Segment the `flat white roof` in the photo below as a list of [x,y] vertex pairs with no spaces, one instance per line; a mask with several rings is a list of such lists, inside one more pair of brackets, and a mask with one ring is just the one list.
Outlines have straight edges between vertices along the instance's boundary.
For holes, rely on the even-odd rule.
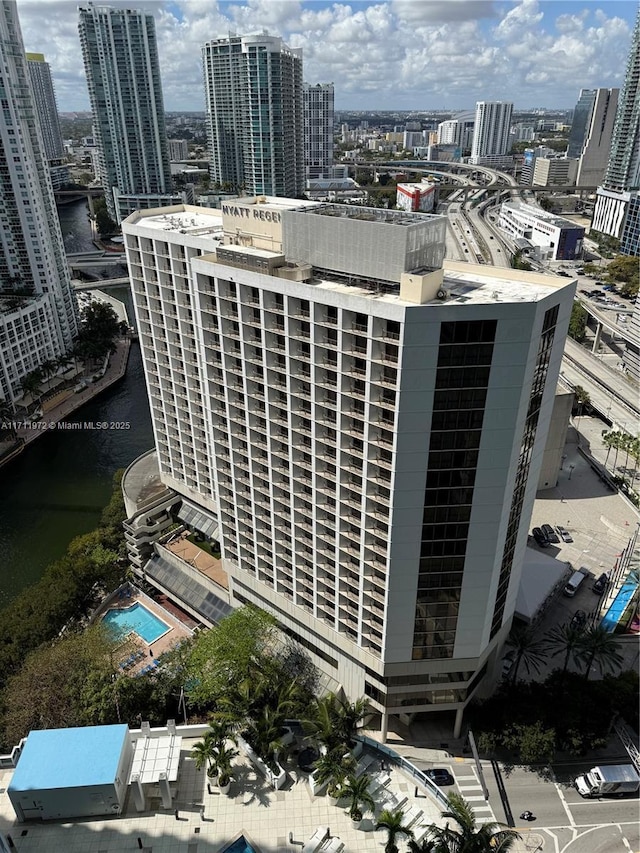
[[128,218],[132,223],[161,231],[197,235],[210,235],[222,238],[223,228],[221,211],[213,209],[190,206],[177,206],[170,208],[163,208],[162,212],[156,211],[137,211]]
[[168,735],[157,737],[145,737],[138,739],[135,743],[135,750],[129,778],[129,784],[136,775],[143,784],[159,782],[161,773],[165,773],[168,781],[175,781],[178,777],[178,772],[182,737],[175,735]]

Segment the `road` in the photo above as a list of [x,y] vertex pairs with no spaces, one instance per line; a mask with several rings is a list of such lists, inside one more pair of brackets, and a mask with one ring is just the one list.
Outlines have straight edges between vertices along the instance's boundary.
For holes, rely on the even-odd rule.
[[[634,853],[640,849],[640,828],[637,820],[639,803],[637,796],[623,799],[583,800],[572,786],[573,778],[593,766],[593,762],[575,761],[534,769],[482,761],[481,765],[489,796],[488,802],[484,799],[476,767],[470,759],[460,758],[442,762],[414,760],[421,769],[435,766],[448,768],[456,780],[456,789],[470,804],[479,823],[494,820],[513,825],[523,838],[519,849],[533,852],[542,849],[556,853]],[[526,810],[532,811],[537,820],[529,822],[521,821],[518,816]]]

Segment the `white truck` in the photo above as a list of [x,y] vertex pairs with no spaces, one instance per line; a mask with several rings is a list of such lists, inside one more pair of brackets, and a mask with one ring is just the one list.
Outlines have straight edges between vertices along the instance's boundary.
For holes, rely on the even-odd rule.
[[594,767],[586,773],[577,777],[574,781],[574,785],[581,796],[588,798],[594,798],[604,796],[620,796],[637,792],[640,787],[640,776],[634,766],[630,764],[624,765],[608,765]]

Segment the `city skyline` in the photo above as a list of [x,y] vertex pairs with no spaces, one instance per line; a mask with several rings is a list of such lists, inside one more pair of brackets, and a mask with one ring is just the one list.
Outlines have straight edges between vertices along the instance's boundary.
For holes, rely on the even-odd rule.
[[[522,0],[514,4],[499,2],[412,2],[408,0],[364,1],[349,5],[320,2],[249,0],[243,3],[154,0],[143,4],[116,0],[109,5],[133,8],[141,5],[155,17],[166,111],[205,109],[200,56],[202,43],[215,38],[266,32],[283,38],[292,48],[303,48],[305,82],[334,82],[337,109],[472,109],[476,100],[511,100],[517,110],[540,104],[552,109],[574,107],[580,88],[616,87],[621,84],[637,3],[610,1],[599,8],[595,3]],[[77,3],[70,0],[19,0],[18,5],[27,51],[47,51],[61,112],[88,110],[88,98],[78,46]]]

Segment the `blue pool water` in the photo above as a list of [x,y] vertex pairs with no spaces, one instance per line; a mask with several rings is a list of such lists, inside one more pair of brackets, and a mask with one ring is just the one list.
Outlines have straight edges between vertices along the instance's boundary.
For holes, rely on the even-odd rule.
[[138,634],[146,644],[151,644],[168,631],[170,627],[140,603],[136,602],[132,606],[125,609],[111,609],[105,614],[103,621],[112,627],[119,633],[127,633],[132,631]]
[[254,849],[246,840],[244,836],[240,836],[240,837],[224,850],[224,853],[257,853]]
[[600,624],[604,628],[610,633],[614,632],[616,628],[622,619],[627,608],[631,600],[636,593],[638,588],[638,574],[634,571],[632,571],[619,591]]

